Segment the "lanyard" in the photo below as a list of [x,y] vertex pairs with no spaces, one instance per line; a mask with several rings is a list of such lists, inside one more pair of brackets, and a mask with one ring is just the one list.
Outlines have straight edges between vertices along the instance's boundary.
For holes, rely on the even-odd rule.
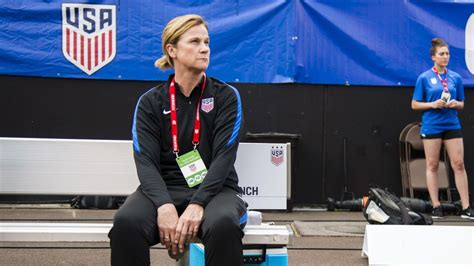
[[[176,96],[175,79],[174,76],[169,86],[170,102],[170,107],[171,129],[172,139],[173,151],[178,158],[179,147],[178,142],[178,127],[176,107]],[[199,143],[200,133],[200,120],[199,109],[201,100],[206,84],[206,77],[204,74],[204,80],[202,86],[201,94],[200,94],[196,109],[196,114],[194,123],[193,138],[192,142],[195,150]]]
[[441,83],[442,83],[444,91],[445,92],[449,93],[448,86],[448,70],[446,67],[445,75],[446,73],[446,78],[444,79],[443,80],[435,67],[433,67],[433,71],[437,76]]

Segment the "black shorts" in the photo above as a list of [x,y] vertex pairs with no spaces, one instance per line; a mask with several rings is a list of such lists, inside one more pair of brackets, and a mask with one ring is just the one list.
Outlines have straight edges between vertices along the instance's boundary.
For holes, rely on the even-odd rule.
[[463,138],[461,129],[457,129],[459,130],[451,130],[438,133],[434,134],[422,134],[420,135],[422,139],[441,139],[446,140],[448,139]]

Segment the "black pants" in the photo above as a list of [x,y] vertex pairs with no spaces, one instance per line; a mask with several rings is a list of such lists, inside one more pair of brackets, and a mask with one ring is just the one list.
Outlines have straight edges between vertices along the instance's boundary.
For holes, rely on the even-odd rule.
[[[139,189],[130,195],[115,215],[113,226],[109,234],[111,249],[111,265],[150,265],[150,247],[160,242],[157,221],[157,210],[151,200],[144,195],[142,191]],[[205,247],[205,257],[206,265],[242,265],[242,242],[243,232],[240,219],[246,212],[245,203],[234,190],[228,188],[224,189],[210,201],[204,210],[203,220],[197,236],[202,240]],[[179,215],[185,210],[194,191],[184,187],[168,187],[169,194],[173,200]]]

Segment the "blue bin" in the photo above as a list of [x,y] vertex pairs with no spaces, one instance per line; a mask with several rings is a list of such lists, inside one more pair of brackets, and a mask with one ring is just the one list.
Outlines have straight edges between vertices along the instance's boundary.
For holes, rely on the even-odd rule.
[[[258,265],[267,266],[288,266],[288,255],[286,247],[272,247],[265,249],[266,257],[265,255],[265,260],[261,263],[243,264],[246,266]],[[205,266],[204,245],[196,243],[191,243],[189,251],[189,266]],[[244,249],[244,260],[251,260],[262,256],[264,245],[260,248],[256,249],[255,250],[253,246],[252,249]]]

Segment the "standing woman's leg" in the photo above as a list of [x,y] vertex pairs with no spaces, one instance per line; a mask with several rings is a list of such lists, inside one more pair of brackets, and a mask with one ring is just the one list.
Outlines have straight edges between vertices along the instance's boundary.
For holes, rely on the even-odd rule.
[[440,151],[442,142],[441,139],[423,139],[423,143],[426,161],[426,177],[427,185],[431,201],[434,208],[440,206],[440,203],[438,195],[439,193],[438,178],[438,174]]
[[451,166],[453,169],[455,177],[455,181],[456,187],[460,195],[463,210],[470,206],[468,188],[468,182],[467,175],[464,164],[464,157],[463,138],[455,138],[451,139],[444,140],[444,144],[446,148],[448,155],[450,159]]
[[157,224],[157,211],[152,202],[139,190],[130,195],[115,215],[112,229],[109,234],[111,249],[111,264],[115,266],[118,265],[150,265],[150,246],[157,244],[159,241],[159,236]]

